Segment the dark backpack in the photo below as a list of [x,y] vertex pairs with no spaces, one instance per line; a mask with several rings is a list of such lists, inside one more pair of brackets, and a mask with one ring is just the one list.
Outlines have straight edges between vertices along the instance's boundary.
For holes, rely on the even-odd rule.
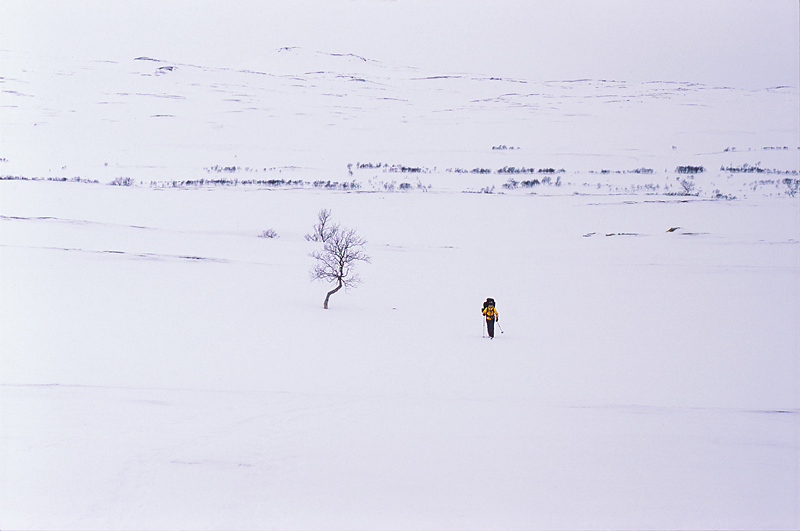
[[495,304],[495,302],[493,298],[487,298],[485,302],[483,304],[483,309],[485,310],[489,305],[494,306]]

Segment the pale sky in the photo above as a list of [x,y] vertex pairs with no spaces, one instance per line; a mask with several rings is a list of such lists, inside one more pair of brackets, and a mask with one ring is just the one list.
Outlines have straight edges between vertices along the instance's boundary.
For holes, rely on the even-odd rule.
[[631,81],[685,81],[753,89],[800,84],[800,20],[798,0],[458,0],[190,1],[70,1],[2,0],[0,7],[0,47],[78,59],[125,60],[144,55],[169,61],[238,68],[263,68],[263,52],[286,46],[298,46],[315,51],[356,54],[393,65],[418,67],[434,73],[468,72],[533,80],[608,79]]

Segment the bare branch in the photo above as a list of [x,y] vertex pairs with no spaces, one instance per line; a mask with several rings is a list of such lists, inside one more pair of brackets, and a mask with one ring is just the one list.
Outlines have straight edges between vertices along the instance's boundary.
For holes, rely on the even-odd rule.
[[332,222],[332,215],[330,209],[323,209],[318,212],[318,223],[314,225],[312,233],[304,235],[304,238],[309,241],[326,242],[330,237],[334,233],[339,229],[339,225]]

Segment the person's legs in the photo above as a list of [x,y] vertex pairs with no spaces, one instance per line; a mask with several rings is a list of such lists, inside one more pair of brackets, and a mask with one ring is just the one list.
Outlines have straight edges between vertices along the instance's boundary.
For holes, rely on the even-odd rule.
[[486,320],[487,324],[487,328],[489,336],[492,338],[494,337],[494,319],[488,319]]

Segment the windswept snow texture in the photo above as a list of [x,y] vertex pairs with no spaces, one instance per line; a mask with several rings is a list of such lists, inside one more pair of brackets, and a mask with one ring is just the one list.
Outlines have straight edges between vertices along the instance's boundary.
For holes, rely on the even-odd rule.
[[[291,166],[325,171],[318,178],[343,180],[347,163],[385,163],[434,169],[528,167],[591,171],[627,171],[644,167],[660,172],[682,165],[705,165],[708,170],[761,162],[771,169],[797,170],[799,117],[797,87],[776,87],[757,91],[662,81],[642,83],[602,80],[537,81],[501,78],[475,74],[432,74],[409,68],[399,68],[350,55],[322,53],[293,48],[268,52],[260,70],[233,70],[173,63],[161,58],[138,57],[121,62],[56,61],[29,54],[0,51],[3,67],[0,100],[3,124],[0,174],[33,177],[79,177],[107,182],[122,176],[144,181],[197,179],[206,175],[204,167],[235,167],[260,171]],[[787,152],[766,160],[760,152],[766,147]],[[520,149],[491,149],[502,146]]]
[[[125,62],[67,63],[2,51],[0,159],[0,529],[798,529],[800,495],[800,239],[797,88],[756,91],[663,82],[643,84],[593,80],[539,82],[397,68],[354,56],[287,49],[270,52],[261,71],[223,70],[142,57]],[[371,263],[357,266],[363,285],[333,295],[328,311],[321,309],[327,286],[308,279],[316,243],[305,240],[322,208],[366,239]],[[495,297],[503,328],[492,342],[482,337],[481,302]]]

